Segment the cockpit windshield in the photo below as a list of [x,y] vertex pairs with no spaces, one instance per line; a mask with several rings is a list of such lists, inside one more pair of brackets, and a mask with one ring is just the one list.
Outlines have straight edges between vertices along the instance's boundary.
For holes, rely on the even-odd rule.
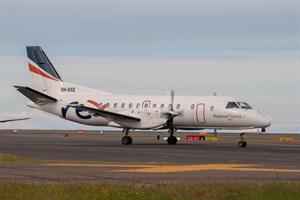
[[239,110],[239,108],[244,109],[252,109],[252,108],[248,103],[244,102],[228,102],[227,107],[226,105],[226,109],[238,108]]
[[252,108],[248,103],[244,102],[237,102],[239,106],[243,109],[252,109]]
[[226,105],[226,109],[235,108],[239,108],[239,107],[236,102],[228,102],[227,107]]

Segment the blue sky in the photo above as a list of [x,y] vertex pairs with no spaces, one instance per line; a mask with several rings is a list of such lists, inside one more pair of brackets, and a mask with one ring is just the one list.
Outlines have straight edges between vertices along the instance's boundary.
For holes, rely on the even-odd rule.
[[246,1],[241,0],[231,1],[195,1],[174,1],[113,1],[27,1],[1,0],[1,103],[0,110],[2,119],[23,115],[32,117],[30,121],[2,124],[0,128],[45,128],[49,129],[92,128],[65,121],[30,109],[24,105],[28,100],[14,90],[13,85],[25,85],[30,83],[25,50],[26,45],[41,45],[62,77],[66,81],[120,94],[163,94],[173,88],[178,95],[210,95],[216,92],[221,95],[233,96],[245,99],[254,107],[272,119],[273,123],[269,131],[300,132],[299,101],[299,1],[281,1],[277,0],[261,1]]

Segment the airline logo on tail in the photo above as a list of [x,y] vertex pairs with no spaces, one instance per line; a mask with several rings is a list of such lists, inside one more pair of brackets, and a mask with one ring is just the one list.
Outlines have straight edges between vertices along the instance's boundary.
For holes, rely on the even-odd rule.
[[37,68],[39,67],[35,67],[34,64],[33,64],[29,62],[28,64],[29,66],[29,71],[33,73],[37,74],[45,78],[52,79],[50,80],[58,81],[58,80],[47,73],[46,73],[41,70]]
[[44,52],[41,47],[37,46],[28,46],[27,49],[27,55],[30,61],[29,62],[29,71],[33,73],[37,74],[45,78],[56,81],[62,81],[61,77],[59,75],[48,58]]

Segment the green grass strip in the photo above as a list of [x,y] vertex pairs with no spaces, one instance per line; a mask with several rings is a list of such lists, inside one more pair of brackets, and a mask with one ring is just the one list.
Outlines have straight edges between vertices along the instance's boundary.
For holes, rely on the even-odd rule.
[[0,200],[41,200],[39,199],[47,200],[59,199],[62,200],[66,199],[79,200],[91,200],[95,199],[108,200],[115,199],[142,200],[165,199],[163,200],[174,199],[178,200],[185,199],[201,199],[205,200],[209,199],[228,200],[251,200],[256,199],[265,200],[300,200],[300,182],[280,182],[260,183],[238,182],[210,183],[188,184],[177,184],[173,183],[161,184],[132,184],[92,182],[90,183],[79,182],[71,183],[54,183],[50,184],[28,183],[0,183]]
[[[124,164],[123,162],[108,162],[93,160],[50,160],[36,159],[19,156],[8,154],[0,153],[0,163],[24,163],[43,164],[53,164],[51,163],[58,164],[109,164]],[[157,165],[172,165],[172,163],[170,162],[127,162],[126,164],[130,164]]]
[[53,162],[57,163],[57,161],[48,160],[34,159],[20,156],[16,156],[11,154],[8,154],[0,153],[0,164],[1,162],[4,163],[55,163]]

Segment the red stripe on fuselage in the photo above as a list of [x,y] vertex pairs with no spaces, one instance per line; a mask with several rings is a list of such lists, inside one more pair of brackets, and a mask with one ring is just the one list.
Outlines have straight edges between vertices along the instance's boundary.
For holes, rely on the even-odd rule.
[[104,110],[106,108],[106,104],[100,107],[98,103],[92,100],[87,100],[88,103],[90,103],[95,106],[100,110]]
[[57,81],[58,80],[49,75],[43,72],[31,64],[29,63],[28,62],[29,66],[29,71],[30,71],[37,74],[49,79]]

